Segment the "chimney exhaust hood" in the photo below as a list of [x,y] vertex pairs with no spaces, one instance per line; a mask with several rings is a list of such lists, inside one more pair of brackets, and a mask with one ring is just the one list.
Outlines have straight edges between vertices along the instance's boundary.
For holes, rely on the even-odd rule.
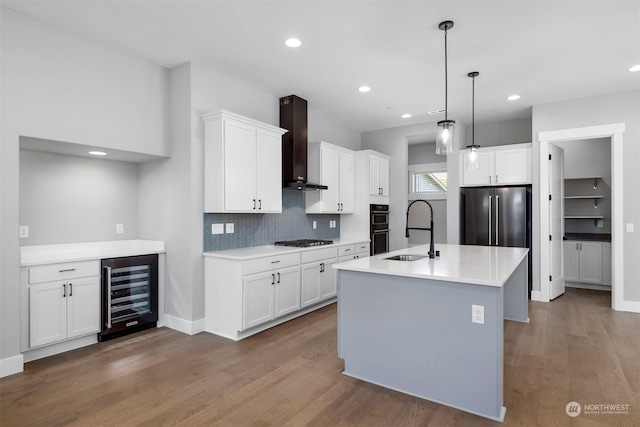
[[307,111],[307,101],[294,95],[291,95],[280,99],[280,127],[289,130],[282,137],[282,172],[283,188],[287,189],[304,191],[329,189],[326,185],[307,183],[307,146],[308,142]]

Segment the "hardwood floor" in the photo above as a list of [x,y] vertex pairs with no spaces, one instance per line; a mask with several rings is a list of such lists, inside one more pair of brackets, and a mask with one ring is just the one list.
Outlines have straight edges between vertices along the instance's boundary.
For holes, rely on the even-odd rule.
[[[282,426],[500,426],[496,422],[350,378],[342,375],[343,363],[336,353],[336,308],[335,304],[236,343],[207,333],[189,336],[164,328],[151,330],[28,363],[24,372],[0,380],[0,426],[157,426],[161,425]],[[505,322],[504,357],[504,405],[508,408],[503,426],[640,426],[640,314],[614,312],[610,308],[610,292],[568,289],[566,294],[551,303],[529,302],[531,323]],[[573,419],[564,409],[571,400],[581,404],[582,413]],[[605,404],[618,404],[623,413],[605,413]]]

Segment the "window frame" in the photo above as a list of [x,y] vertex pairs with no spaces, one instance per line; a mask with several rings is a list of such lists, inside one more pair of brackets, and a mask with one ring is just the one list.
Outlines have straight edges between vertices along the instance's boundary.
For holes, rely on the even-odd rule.
[[422,164],[408,165],[408,198],[411,200],[419,199],[436,200],[442,200],[447,199],[448,187],[446,191],[437,193],[429,192],[413,192],[413,178],[416,173],[422,173],[443,172],[447,172],[447,165],[446,161],[441,163],[432,163]]

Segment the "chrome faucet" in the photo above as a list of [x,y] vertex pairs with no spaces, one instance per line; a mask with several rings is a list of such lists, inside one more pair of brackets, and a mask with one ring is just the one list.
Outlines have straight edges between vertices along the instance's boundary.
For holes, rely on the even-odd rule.
[[[409,238],[409,230],[424,230],[430,232],[430,248],[428,254],[429,258],[436,258],[436,252],[434,249],[434,240],[433,209],[430,203],[423,199],[418,199],[412,201],[408,206],[406,214],[406,237]],[[409,228],[408,223],[409,218],[409,214],[411,207],[417,202],[422,202],[426,203],[429,207],[430,211],[430,228],[417,228],[415,227]]]

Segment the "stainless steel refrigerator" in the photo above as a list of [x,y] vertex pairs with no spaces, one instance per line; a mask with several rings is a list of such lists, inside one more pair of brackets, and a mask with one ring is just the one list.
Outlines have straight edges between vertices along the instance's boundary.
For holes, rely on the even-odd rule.
[[529,294],[531,290],[531,239],[531,189],[528,185],[518,187],[469,187],[461,189],[461,226],[460,235],[462,244],[472,245],[516,247],[525,247],[529,249],[529,275]]

